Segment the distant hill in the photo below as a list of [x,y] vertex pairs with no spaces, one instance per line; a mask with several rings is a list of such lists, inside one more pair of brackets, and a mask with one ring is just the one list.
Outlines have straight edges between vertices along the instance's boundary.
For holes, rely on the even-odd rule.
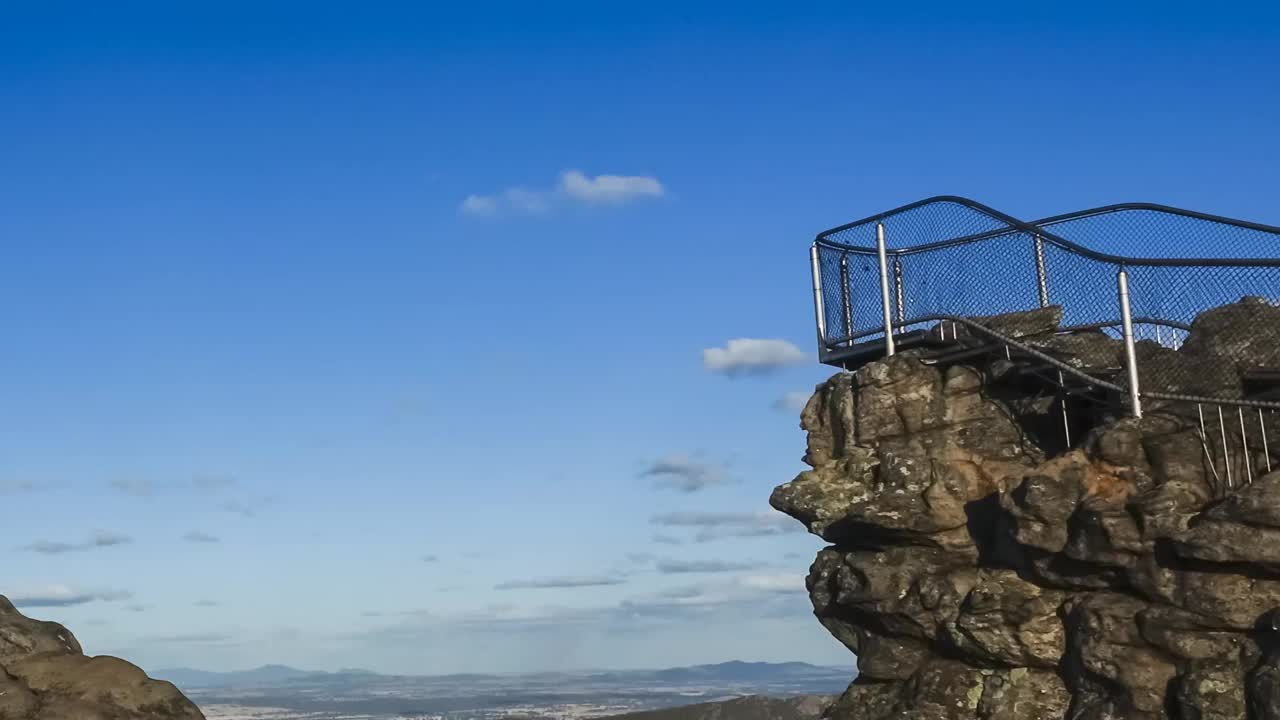
[[265,665],[254,669],[230,672],[215,672],[184,668],[175,668],[158,670],[151,673],[153,677],[169,681],[181,688],[251,687],[284,683],[301,678],[322,674],[298,669],[282,665]]
[[455,687],[539,687],[543,689],[572,685],[597,688],[612,684],[633,687],[686,688],[714,690],[727,694],[804,695],[839,691],[847,686],[851,672],[849,667],[823,667],[800,662],[773,663],[732,661],[723,663],[664,669],[579,672],[546,672],[511,675],[467,674],[428,676],[388,676],[361,669],[345,669],[335,672],[308,671],[282,665],[268,665],[245,671],[216,672],[185,668],[155,670],[152,675],[190,691],[276,688],[297,692],[305,687],[322,687],[345,691],[407,681]]
[[654,670],[633,670],[596,672],[589,675],[590,679],[633,682],[644,681],[677,685],[699,684],[722,686],[730,686],[740,684],[777,683],[792,680],[816,680],[829,679],[841,686],[847,684],[852,669],[845,667],[824,667],[801,662],[776,663],[731,661],[723,663]]
[[610,716],[606,720],[817,720],[833,698],[822,696],[804,696],[781,699],[761,696],[747,696],[726,701],[706,703],[656,710]]
[[[653,670],[626,670],[579,673],[567,672],[525,674],[519,677],[561,681],[577,678],[586,678],[593,681],[644,682],[677,685],[703,685],[726,686],[784,682],[791,680],[820,680],[829,678],[841,687],[847,683],[851,670],[846,667],[824,667],[801,662],[778,663],[732,661],[723,663]],[[336,672],[308,671],[282,665],[265,665],[251,670],[227,672],[217,672],[186,668],[163,669],[152,672],[153,677],[167,680],[182,688],[208,688],[255,687],[287,685],[297,681],[315,681],[337,683],[389,677],[364,669],[343,669]],[[501,676],[473,673],[424,677],[440,680],[467,681],[493,680]]]
[[[757,662],[729,661],[724,663],[675,668],[656,671],[655,675],[659,680],[671,682],[754,682],[801,677],[810,677],[816,674],[825,674],[833,670],[800,662],[773,663]],[[846,678],[849,670],[841,668],[834,670]]]

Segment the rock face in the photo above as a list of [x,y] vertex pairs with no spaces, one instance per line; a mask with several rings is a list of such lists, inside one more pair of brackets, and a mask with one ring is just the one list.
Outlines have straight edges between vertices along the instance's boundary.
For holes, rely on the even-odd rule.
[[150,679],[137,667],[114,657],[86,657],[72,634],[59,624],[32,620],[21,615],[6,598],[0,595],[0,720],[204,720],[201,712],[170,683]]
[[[811,468],[775,490],[770,502],[827,541],[806,581],[817,619],[858,657],[859,676],[825,716],[838,720],[1032,719],[1119,720],[1238,718],[1280,720],[1280,471],[1266,474],[1260,435],[1280,428],[1250,429],[1249,442],[1254,481],[1242,485],[1246,465],[1237,451],[1236,488],[1223,488],[1223,461],[1211,468],[1197,425],[1180,406],[1157,407],[1140,420],[1094,412],[1088,428],[1067,446],[1045,442],[1045,418],[1062,417],[1051,395],[1046,403],[1027,402],[1030,385],[1011,379],[1006,359],[933,366],[909,351],[833,377],[818,388],[801,416],[809,441],[804,460]],[[1253,366],[1272,362],[1274,348],[1254,347],[1238,336],[1240,307],[1229,306],[1199,319],[1182,355],[1197,363],[1215,347],[1233,348]],[[1068,362],[1105,355],[1112,340],[1095,334],[1031,339]],[[1280,447],[1279,432],[1266,438],[1271,448]]]

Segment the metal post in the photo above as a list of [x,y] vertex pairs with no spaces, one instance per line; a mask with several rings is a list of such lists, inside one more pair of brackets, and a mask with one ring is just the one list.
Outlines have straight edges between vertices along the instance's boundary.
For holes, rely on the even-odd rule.
[[1232,471],[1232,462],[1229,451],[1222,406],[1217,405],[1221,441],[1224,457],[1224,465],[1226,474],[1228,489],[1234,489],[1234,485]]
[[884,224],[879,221],[876,226],[876,234],[879,265],[880,281],[882,296],[883,320],[885,337],[886,355],[891,356],[895,354],[895,345],[893,335],[893,328],[887,259]]
[[1061,410],[1064,432],[1065,446],[1069,449],[1071,446],[1071,438],[1067,405],[1068,391],[1065,385],[1064,373],[1060,369],[1058,372],[1058,380],[1061,396]]
[[852,313],[850,293],[848,256],[846,254],[841,257],[840,269],[841,273],[841,294],[845,334],[847,340],[846,345],[853,346],[853,333]]
[[894,274],[896,305],[896,312],[898,327],[900,332],[904,329],[905,317],[905,308],[902,263],[900,257],[895,255],[894,262]]
[[1252,484],[1253,478],[1253,473],[1252,466],[1247,439],[1247,434],[1244,417],[1243,408],[1238,408],[1238,414],[1242,438],[1242,451],[1245,464],[1247,482]]
[[810,257],[811,261],[811,270],[816,326],[818,342],[818,356],[820,361],[824,359],[827,353],[826,340],[825,312],[820,270],[819,249],[816,241],[811,247]]
[[1201,444],[1211,471],[1214,477],[1214,488],[1216,492],[1221,486],[1221,479],[1218,473],[1212,457],[1212,452],[1209,447],[1205,421],[1204,421],[1202,404],[1197,403],[1197,407],[1199,419]]
[[1041,307],[1045,307],[1049,305],[1049,298],[1047,284],[1047,277],[1045,260],[1043,239],[1037,233],[1034,238],[1035,257],[1039,299],[1039,303]]
[[1268,473],[1272,472],[1272,466],[1269,451],[1267,435],[1262,408],[1258,408],[1259,423],[1261,431],[1264,456]]
[[1135,418],[1141,418],[1142,414],[1136,353],[1132,322],[1127,271],[1122,268],[1118,273],[1118,293],[1120,305],[1130,399],[1132,413]]

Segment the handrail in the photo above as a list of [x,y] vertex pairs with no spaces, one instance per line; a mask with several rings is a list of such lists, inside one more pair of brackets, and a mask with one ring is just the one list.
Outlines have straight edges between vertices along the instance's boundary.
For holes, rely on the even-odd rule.
[[1126,203],[1103,206],[1055,216],[1028,223],[973,200],[959,196],[940,195],[915,202],[817,233],[815,245],[857,254],[870,254],[876,252],[874,248],[856,246],[831,239],[833,235],[875,222],[880,223],[894,216],[932,204],[947,203],[959,205],[1005,225],[1005,227],[913,246],[885,250],[889,255],[904,256],[953,247],[1014,234],[1023,233],[1087,258],[1123,266],[1217,266],[1230,267],[1259,266],[1280,267],[1280,257],[1264,258],[1146,258],[1103,253],[1062,237],[1044,227],[1085,218],[1136,210],[1157,212],[1223,224],[1228,226],[1275,235],[1280,243],[1280,227],[1273,226],[1151,203]]
[[[1067,334],[1107,328],[1115,328],[1121,325],[1121,319],[1059,327],[1054,334]],[[1186,332],[1191,331],[1191,325],[1185,323],[1146,316],[1132,318],[1132,324],[1146,326],[1159,326]],[[900,325],[904,327],[930,322],[944,320],[952,320],[955,316],[949,315],[930,314],[906,318]],[[848,341],[856,341],[883,335],[883,328],[876,328],[858,332],[844,339]]]
[[1067,213],[1038,220],[1031,223],[1037,225],[1054,224],[1099,215],[1122,211],[1141,210],[1159,212],[1229,225],[1245,229],[1280,235],[1280,226],[1275,226],[1160,204],[1140,202],[1129,202],[1096,207],[1085,210]]
[[920,200],[886,211],[844,224],[818,233],[816,237],[816,241],[822,241],[825,236],[851,229],[870,222],[881,221],[889,217],[931,204],[943,202],[949,202],[959,204],[990,215],[998,219],[999,212],[976,201],[961,196],[947,195],[939,195]]

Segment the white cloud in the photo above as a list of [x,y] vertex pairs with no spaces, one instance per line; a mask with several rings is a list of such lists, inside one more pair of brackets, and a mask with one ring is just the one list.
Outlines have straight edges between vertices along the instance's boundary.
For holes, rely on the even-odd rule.
[[625,583],[624,579],[608,576],[584,576],[580,577],[556,577],[538,578],[505,582],[494,586],[499,590],[532,589],[577,588],[618,585]]
[[476,217],[496,217],[504,214],[541,215],[549,213],[559,205],[570,204],[595,205],[619,205],[643,198],[656,198],[665,195],[665,189],[658,179],[648,176],[598,175],[593,177],[576,170],[569,170],[562,173],[555,187],[543,190],[514,186],[493,194],[469,194],[458,207],[461,214]]
[[508,189],[504,193],[505,203],[516,212],[524,214],[543,214],[550,210],[549,200],[546,194],[517,187]]
[[110,486],[117,492],[137,497],[150,497],[159,493],[185,490],[189,489],[212,492],[232,487],[236,484],[236,480],[228,477],[214,475],[200,474],[192,477],[189,482],[176,481],[168,482],[155,482],[151,480],[139,478],[119,478],[111,481]]
[[219,538],[210,534],[200,531],[193,531],[184,534],[183,539],[188,542],[207,544],[217,543],[221,542]]
[[739,582],[743,588],[765,592],[793,593],[801,593],[805,591],[805,576],[793,573],[791,574],[759,575],[752,575],[740,578]]
[[695,540],[700,543],[726,538],[766,537],[799,532],[803,530],[803,526],[787,516],[772,512],[744,513],[675,512],[652,517],[652,523],[659,526],[698,529]]
[[499,203],[496,197],[471,194],[466,197],[459,208],[459,212],[467,215],[476,216],[492,216],[498,214],[499,210]]
[[219,505],[219,509],[231,513],[237,514],[248,518],[255,517],[261,509],[279,502],[281,498],[275,494],[266,496],[250,497],[226,500]]
[[643,176],[601,175],[590,177],[576,170],[568,170],[561,175],[559,189],[565,195],[578,201],[591,204],[617,204],[644,197],[661,197],[666,192],[663,186],[655,177]]
[[781,339],[764,339],[740,338],[729,340],[724,348],[710,348],[703,351],[703,364],[707,370],[732,376],[746,374],[760,374],[770,372],[784,367],[804,364],[810,360],[809,356],[792,343]]
[[68,607],[86,604],[97,601],[111,602],[127,599],[132,595],[122,591],[110,591],[88,592],[74,590],[64,585],[48,585],[39,587],[20,589],[7,595],[11,602],[17,607]]
[[130,495],[141,497],[147,497],[153,495],[156,490],[156,484],[146,479],[126,478],[112,480],[111,484],[112,488],[119,492]]
[[217,475],[212,475],[200,474],[192,477],[191,482],[192,487],[198,490],[214,491],[228,488],[234,486],[237,481],[233,478]]
[[614,604],[580,607],[496,605],[449,615],[398,613],[406,617],[398,622],[353,633],[347,637],[381,645],[392,643],[419,646],[453,635],[469,639],[479,632],[497,633],[506,638],[525,633],[546,633],[561,639],[577,630],[586,629],[593,633],[652,631],[664,625],[678,626],[688,622],[733,622],[739,626],[754,619],[784,615],[806,618],[812,609],[803,590],[789,595],[746,588],[734,582],[703,587],[678,588],[632,596]]
[[131,543],[133,539],[125,534],[107,531],[95,531],[91,536],[88,544],[94,547],[109,547]]
[[85,548],[80,545],[71,543],[48,541],[37,541],[24,546],[20,549],[32,552],[51,555],[77,551]]
[[774,405],[774,409],[780,411],[794,414],[802,411],[807,404],[812,394],[806,391],[792,391],[786,393],[775,401]]
[[124,534],[105,531],[94,531],[87,540],[79,543],[73,543],[50,541],[37,541],[19,548],[23,550],[48,555],[52,555],[83,551],[98,548],[110,547],[127,544],[133,542],[132,538]]
[[728,477],[722,466],[697,460],[687,454],[677,453],[657,459],[643,471],[642,476],[655,477],[655,486],[672,488],[688,493],[695,492],[710,486],[726,482]]
[[146,636],[141,639],[145,642],[167,644],[193,644],[197,645],[235,643],[235,637],[227,633],[210,632],[208,633],[200,633],[165,635]]
[[469,195],[463,202],[459,209],[462,214],[478,217],[495,217],[506,212],[527,215],[540,215],[551,211],[550,194],[513,186],[495,195]]
[[754,562],[739,562],[708,560],[689,560],[667,559],[658,561],[656,566],[658,571],[663,574],[721,573],[757,569],[761,564]]

